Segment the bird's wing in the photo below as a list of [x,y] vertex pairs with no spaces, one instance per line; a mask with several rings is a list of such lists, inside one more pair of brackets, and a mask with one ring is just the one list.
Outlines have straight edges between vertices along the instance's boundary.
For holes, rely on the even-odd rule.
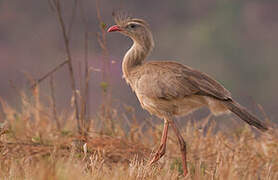
[[232,98],[230,92],[227,90],[220,84],[212,78],[205,74],[178,63],[172,62],[150,62],[143,65],[138,76],[138,80],[135,85],[136,87],[136,93],[141,94],[150,98],[158,98],[167,100],[178,99],[182,98],[186,96],[197,95],[202,95],[214,97],[214,98],[223,100]]

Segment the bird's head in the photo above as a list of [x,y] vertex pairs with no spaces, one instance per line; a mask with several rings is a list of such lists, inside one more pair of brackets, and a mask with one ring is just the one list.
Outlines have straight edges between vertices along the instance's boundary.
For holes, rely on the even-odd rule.
[[151,33],[150,28],[147,22],[141,19],[133,18],[129,17],[129,16],[118,13],[113,13],[114,18],[116,25],[111,26],[107,31],[108,32],[114,32],[116,31],[129,37],[135,42],[143,46],[147,46],[152,49],[154,45],[153,38],[153,37]]

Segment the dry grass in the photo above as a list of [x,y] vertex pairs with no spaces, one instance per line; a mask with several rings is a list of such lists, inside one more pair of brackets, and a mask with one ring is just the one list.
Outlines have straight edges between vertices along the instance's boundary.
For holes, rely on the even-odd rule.
[[[154,147],[158,147],[162,126],[153,126],[156,128],[142,128],[134,118],[125,130],[120,124],[124,124],[123,119],[132,116],[131,111],[127,111],[125,115],[118,115],[115,109],[112,118],[115,124],[111,127],[111,120],[106,120],[100,117],[94,119],[87,137],[78,135],[74,126],[74,113],[60,113],[58,118],[61,123],[61,131],[57,130],[52,115],[52,109],[44,106],[36,100],[31,100],[22,94],[22,111],[17,111],[8,105],[5,101],[1,100],[2,108],[4,113],[0,128],[0,179],[182,179],[182,171],[178,148],[175,138],[171,132],[168,140],[166,156],[155,165],[151,167],[146,165]],[[274,130],[270,133],[255,135],[248,126],[226,134],[221,131],[214,133],[214,125],[205,134],[199,127],[204,124],[200,123],[188,124],[183,131],[183,135],[188,144],[188,155],[189,175],[184,179],[278,179],[278,141],[277,134]],[[98,121],[103,121],[102,126],[96,129]]]

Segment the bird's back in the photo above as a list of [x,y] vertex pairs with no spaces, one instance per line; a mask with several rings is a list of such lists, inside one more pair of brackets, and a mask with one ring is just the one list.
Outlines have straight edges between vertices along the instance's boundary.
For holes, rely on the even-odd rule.
[[145,95],[151,98],[159,98],[171,100],[172,99],[177,99],[192,95],[203,95],[210,96],[217,99],[227,99],[231,98],[231,93],[227,90],[219,83],[211,77],[206,74],[201,72],[179,63],[168,61],[150,61],[139,66],[133,69],[130,74],[129,78],[132,83],[131,84],[132,88],[136,91],[142,92],[143,91]]

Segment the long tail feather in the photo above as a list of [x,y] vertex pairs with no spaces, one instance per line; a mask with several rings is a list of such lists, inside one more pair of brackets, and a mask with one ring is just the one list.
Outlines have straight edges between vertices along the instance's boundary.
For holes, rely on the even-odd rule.
[[267,125],[263,122],[261,121],[252,114],[245,109],[247,108],[245,108],[235,101],[231,100],[226,100],[228,101],[223,101],[223,103],[228,109],[234,113],[244,121],[250,125],[255,127],[262,131],[264,131],[268,130],[268,129]]

